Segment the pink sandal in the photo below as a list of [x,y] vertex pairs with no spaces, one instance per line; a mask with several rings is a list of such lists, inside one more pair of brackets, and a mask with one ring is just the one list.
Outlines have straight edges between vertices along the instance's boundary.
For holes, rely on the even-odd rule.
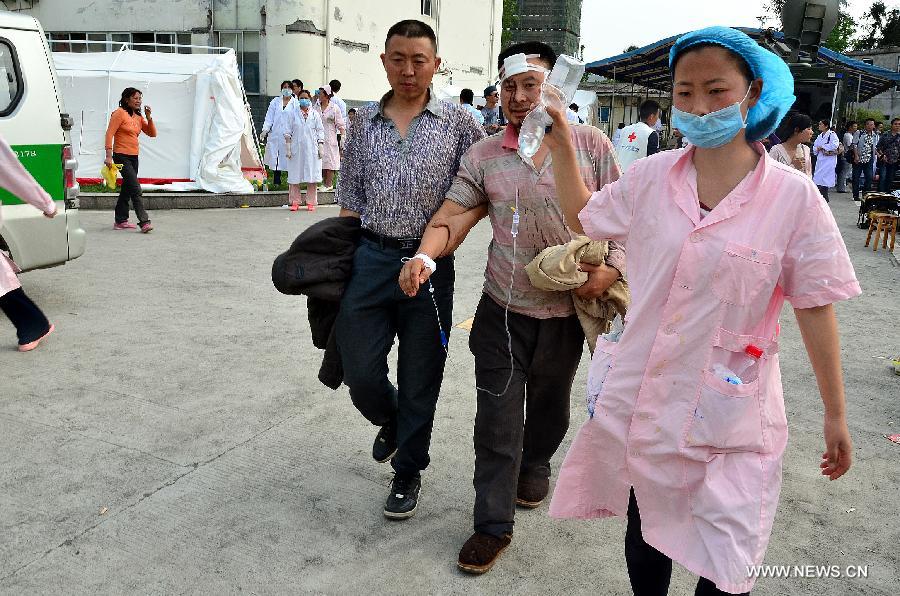
[[31,342],[24,344],[20,344],[18,347],[18,351],[23,352],[27,352],[33,350],[45,339],[55,330],[55,326],[51,324],[49,329],[44,335],[37,339]]

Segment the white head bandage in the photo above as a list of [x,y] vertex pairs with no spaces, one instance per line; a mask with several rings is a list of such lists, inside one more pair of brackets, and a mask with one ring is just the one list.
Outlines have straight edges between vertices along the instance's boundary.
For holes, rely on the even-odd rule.
[[501,82],[507,78],[512,76],[531,71],[545,73],[549,71],[541,65],[528,62],[528,59],[540,58],[540,54],[528,54],[520,53],[508,56],[504,60],[503,67],[500,69],[499,76]]

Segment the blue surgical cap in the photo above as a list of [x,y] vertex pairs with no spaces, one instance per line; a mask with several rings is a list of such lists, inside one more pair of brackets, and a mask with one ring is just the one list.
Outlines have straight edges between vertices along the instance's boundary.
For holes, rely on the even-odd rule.
[[750,37],[739,30],[720,26],[714,26],[688,33],[677,39],[670,52],[669,65],[671,70],[677,58],[683,51],[699,44],[714,44],[731,51],[741,57],[748,65],[754,78],[762,79],[762,91],[759,100],[748,112],[746,136],[749,141],[756,141],[765,138],[773,132],[795,101],[793,77],[787,64],[774,53],[762,47]]

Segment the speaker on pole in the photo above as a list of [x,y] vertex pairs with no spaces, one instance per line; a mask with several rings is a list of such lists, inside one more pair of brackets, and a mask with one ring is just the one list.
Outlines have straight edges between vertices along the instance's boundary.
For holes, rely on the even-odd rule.
[[791,49],[790,62],[795,63],[799,62],[799,52],[807,52],[814,63],[819,48],[828,37],[837,23],[839,15],[839,0],[786,0],[782,12],[782,22],[785,42]]

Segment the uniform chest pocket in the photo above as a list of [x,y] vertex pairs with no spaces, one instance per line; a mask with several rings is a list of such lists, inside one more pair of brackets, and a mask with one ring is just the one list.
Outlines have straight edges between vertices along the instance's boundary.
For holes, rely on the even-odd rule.
[[771,288],[775,279],[774,254],[728,241],[713,274],[712,288],[719,300],[732,305],[745,306],[753,302],[764,288]]

